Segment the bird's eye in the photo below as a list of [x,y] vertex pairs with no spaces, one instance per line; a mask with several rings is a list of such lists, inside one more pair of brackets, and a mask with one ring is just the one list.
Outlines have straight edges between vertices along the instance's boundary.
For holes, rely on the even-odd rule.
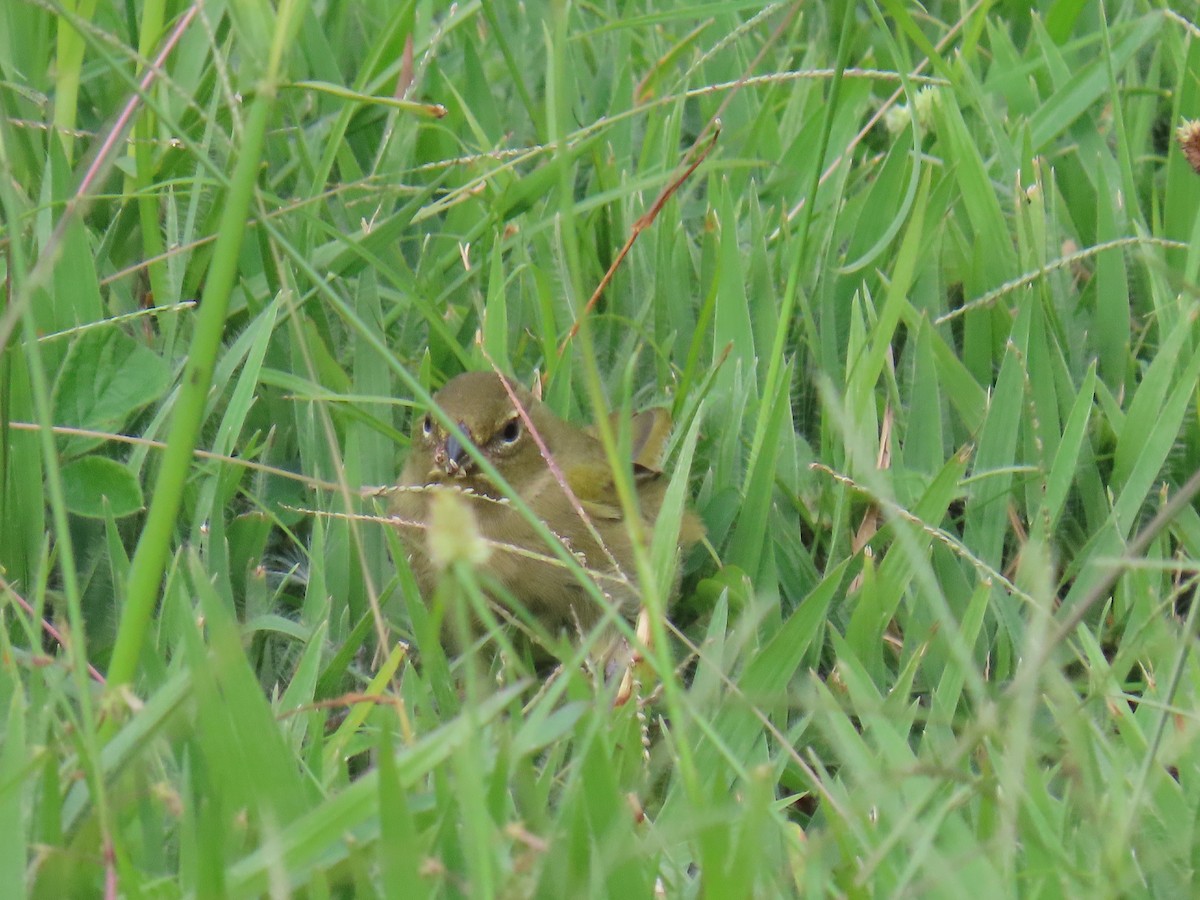
[[424,436],[427,437],[431,436],[434,428],[432,419],[430,415],[427,413],[423,420],[422,428]]
[[507,421],[500,433],[500,438],[503,443],[508,444],[516,443],[521,434],[521,422],[519,418],[515,416]]

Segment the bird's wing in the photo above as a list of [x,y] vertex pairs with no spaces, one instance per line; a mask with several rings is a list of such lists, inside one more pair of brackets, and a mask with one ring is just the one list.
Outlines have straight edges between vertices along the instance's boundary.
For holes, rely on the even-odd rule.
[[[603,460],[598,462],[577,464],[566,468],[563,473],[568,485],[588,514],[594,518],[617,521],[622,518],[620,507],[616,494],[611,471]],[[551,489],[562,490],[555,485]]]
[[[672,430],[672,420],[668,409],[656,407],[635,414],[629,419],[631,456],[636,472],[640,469],[655,472],[660,470],[665,452],[666,444]],[[615,411],[609,415],[610,427],[618,434],[622,426],[622,415],[620,411]],[[589,435],[599,440],[595,426],[590,426],[587,430]]]
[[668,410],[661,407],[655,407],[636,414],[632,419],[631,452],[636,471],[637,467],[656,472],[661,469],[667,442],[672,429],[672,420]]

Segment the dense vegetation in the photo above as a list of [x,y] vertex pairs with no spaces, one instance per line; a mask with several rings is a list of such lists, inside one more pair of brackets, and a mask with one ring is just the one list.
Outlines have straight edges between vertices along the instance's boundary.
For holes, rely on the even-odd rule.
[[[651,896],[1058,896],[1194,896],[1200,808],[1200,667],[1195,656],[1200,344],[1200,181],[1175,143],[1175,129],[1200,113],[1200,34],[1194,5],[1058,0],[1037,16],[1019,3],[503,3],[9,0],[0,6],[0,566],[0,882],[39,896]],[[663,541],[642,559],[654,632],[637,699],[619,706],[568,641],[552,678],[511,653],[443,654],[375,489],[392,483],[406,455],[412,409],[455,372],[494,365],[543,388],[556,412],[581,423],[619,407],[671,406],[669,518],[692,506],[708,535],[685,559],[681,597],[663,618],[673,560]],[[442,600],[479,599],[479,580],[464,560],[449,571]]]

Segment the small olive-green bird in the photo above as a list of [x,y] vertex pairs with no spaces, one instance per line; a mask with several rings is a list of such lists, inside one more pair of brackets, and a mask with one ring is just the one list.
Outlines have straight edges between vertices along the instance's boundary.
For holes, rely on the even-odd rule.
[[[626,618],[633,619],[641,604],[632,544],[615,487],[613,473],[600,440],[590,431],[561,420],[529,392],[508,381],[511,396],[498,374],[472,371],[451,379],[433,398],[539,519],[557,535]],[[497,485],[486,476],[456,435],[447,431],[432,414],[416,418],[410,454],[392,507],[422,593],[430,598],[447,555],[446,543],[482,546],[482,552],[466,550],[462,553],[515,598],[552,633],[587,631],[604,612]],[[670,428],[670,414],[659,408],[635,415],[631,422],[632,466],[645,539],[650,540],[667,484],[658,468]],[[689,512],[680,526],[679,542],[682,547],[699,539],[703,529]],[[555,465],[549,466],[538,439]]]

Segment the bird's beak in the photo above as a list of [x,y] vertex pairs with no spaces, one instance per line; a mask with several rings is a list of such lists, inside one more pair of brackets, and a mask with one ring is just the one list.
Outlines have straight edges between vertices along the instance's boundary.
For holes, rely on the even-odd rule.
[[[454,475],[467,464],[468,456],[465,448],[455,435],[449,434],[446,440],[443,451],[445,472],[449,475]],[[466,431],[465,423],[459,422],[459,427]]]

